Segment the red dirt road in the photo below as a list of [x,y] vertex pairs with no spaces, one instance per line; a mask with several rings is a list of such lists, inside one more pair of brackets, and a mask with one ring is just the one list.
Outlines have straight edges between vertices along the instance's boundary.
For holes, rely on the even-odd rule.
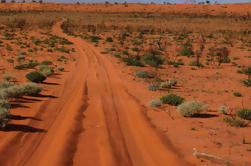
[[107,58],[96,51],[94,47],[83,40],[79,38],[68,36],[62,32],[60,26],[62,22],[58,22],[53,28],[53,33],[66,38],[74,43],[77,49],[79,56],[75,67],[64,79],[63,85],[59,88],[55,87],[52,95],[59,97],[55,99],[49,99],[34,107],[35,117],[43,120],[41,122],[27,121],[27,125],[36,127],[36,132],[21,132],[23,131],[9,132],[8,134],[0,133],[1,142],[0,145],[0,161],[1,165],[20,166],[67,166],[71,165],[82,166],[146,166],[185,166],[190,165],[173,151],[167,139],[155,130],[145,115],[146,108],[132,95],[127,90],[126,82],[122,79],[113,65]]

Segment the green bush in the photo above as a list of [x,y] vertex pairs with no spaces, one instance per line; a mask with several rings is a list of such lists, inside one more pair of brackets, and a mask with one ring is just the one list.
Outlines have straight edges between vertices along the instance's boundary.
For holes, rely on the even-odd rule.
[[163,104],[168,104],[176,106],[184,102],[184,98],[181,97],[171,93],[171,94],[166,95],[162,97],[161,97],[160,101],[161,100]]
[[64,71],[64,67],[60,66],[58,68],[59,71]]
[[46,77],[47,77],[53,74],[54,72],[54,70],[50,67],[46,65],[40,65],[39,67],[39,71]]
[[247,120],[251,120],[251,109],[243,108],[241,109],[239,109],[236,113],[236,115],[243,119]]
[[245,87],[250,87],[251,85],[251,80],[247,79],[248,80],[242,80],[243,85],[247,86]]
[[150,55],[143,55],[143,57],[142,57],[145,64],[149,65],[153,67],[159,67],[162,63],[163,65],[163,60],[160,58],[156,56]]
[[113,42],[113,41],[112,37],[107,37],[106,40],[108,42]]
[[181,49],[179,55],[181,56],[183,56],[192,57],[190,56],[194,55],[194,53],[192,49],[190,48],[183,48],[185,49]]
[[151,107],[158,107],[162,105],[162,103],[160,99],[154,99],[150,101],[149,104]]
[[200,113],[201,112],[203,107],[202,108],[202,104],[196,101],[188,101],[186,102],[185,102],[179,105],[177,111],[182,115],[186,117],[190,117]]
[[132,66],[143,66],[141,62],[140,63],[140,59],[133,57],[125,57],[121,59],[127,64],[125,65]]
[[239,92],[234,92],[233,95],[237,97],[242,97],[242,94]]
[[43,82],[46,78],[44,75],[39,72],[35,72],[37,71],[33,72],[30,72],[26,74],[26,78],[31,81],[34,82],[39,83]]
[[41,62],[40,65],[52,65],[53,64],[52,61],[44,60],[46,61]]

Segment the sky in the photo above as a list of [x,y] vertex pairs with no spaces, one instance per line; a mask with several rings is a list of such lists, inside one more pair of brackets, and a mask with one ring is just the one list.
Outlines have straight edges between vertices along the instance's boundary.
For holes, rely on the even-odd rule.
[[[49,2],[66,3],[74,3],[78,2],[83,3],[99,3],[103,2],[108,1],[112,3],[116,2],[123,3],[125,1],[127,1],[129,3],[148,3],[153,2],[162,4],[164,1],[167,2],[181,4],[179,3],[184,3],[190,0],[42,0],[45,2]],[[251,0],[217,0],[218,3],[238,3],[251,2]],[[196,0],[196,2],[201,2],[206,0]],[[26,0],[26,2],[30,2],[32,0]],[[16,0],[17,2],[22,0]],[[216,0],[210,0],[213,2]]]

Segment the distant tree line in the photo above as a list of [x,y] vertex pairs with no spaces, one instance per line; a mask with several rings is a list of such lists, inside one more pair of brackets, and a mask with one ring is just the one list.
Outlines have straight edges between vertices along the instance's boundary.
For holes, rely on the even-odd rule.
[[[43,3],[43,0],[33,0],[30,2],[35,3]],[[16,3],[18,1],[14,0],[11,0],[10,3]],[[7,3],[7,1],[5,0],[1,0],[1,3]],[[26,3],[26,1],[24,0],[20,1],[23,3]]]

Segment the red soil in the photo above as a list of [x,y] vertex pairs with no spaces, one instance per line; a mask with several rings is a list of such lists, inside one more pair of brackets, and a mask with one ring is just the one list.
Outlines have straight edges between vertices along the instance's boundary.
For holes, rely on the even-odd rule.
[[175,153],[173,148],[160,132],[156,131],[149,121],[145,113],[146,108],[128,91],[125,80],[120,76],[118,71],[107,58],[97,52],[92,46],[81,39],[68,36],[62,33],[59,22],[53,28],[53,33],[59,36],[65,37],[74,43],[79,53],[79,57],[75,67],[69,66],[70,72],[63,75],[61,81],[51,78],[49,81],[60,84],[49,88],[53,92],[49,94],[59,98],[41,98],[42,102],[25,104],[33,110],[22,109],[18,109],[18,113],[30,118],[26,120],[14,120],[9,123],[9,132],[0,132],[1,141],[0,148],[0,162],[6,165],[42,165],[91,165],[106,165],[110,166],[114,165],[130,165],[145,166],[162,165],[167,162],[170,165],[189,165],[179,155]]

